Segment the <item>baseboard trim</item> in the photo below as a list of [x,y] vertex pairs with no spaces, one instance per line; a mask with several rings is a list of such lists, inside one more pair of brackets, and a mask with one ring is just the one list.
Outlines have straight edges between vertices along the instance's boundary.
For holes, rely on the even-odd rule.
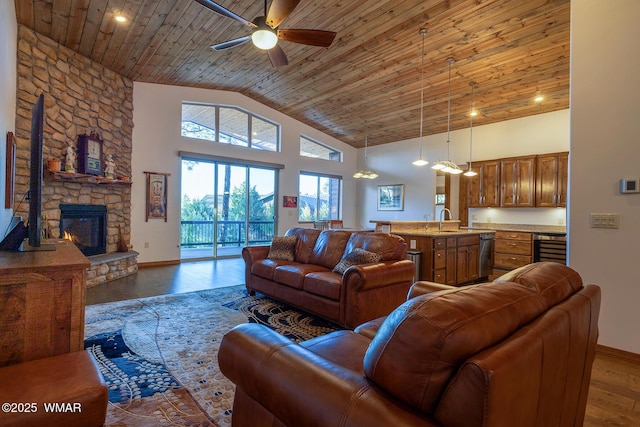
[[596,347],[596,353],[613,358],[640,365],[640,354],[638,354],[618,349],[597,344]]
[[168,260],[166,261],[146,262],[138,263],[138,268],[154,267],[171,265],[175,265],[180,264],[180,260]]

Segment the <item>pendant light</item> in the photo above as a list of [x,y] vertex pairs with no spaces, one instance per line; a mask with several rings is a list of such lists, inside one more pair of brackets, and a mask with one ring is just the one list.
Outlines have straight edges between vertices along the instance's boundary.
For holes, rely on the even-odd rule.
[[447,160],[443,161],[441,160],[435,163],[432,167],[432,169],[441,171],[446,173],[457,174],[462,173],[462,170],[454,163],[450,159],[450,132],[451,110],[451,65],[456,61],[451,57],[447,59],[449,65],[448,74],[448,109],[447,116],[448,114],[447,125]]
[[353,176],[353,178],[360,179],[374,179],[378,177],[378,174],[372,170],[367,169],[367,159],[368,139],[368,135],[366,131],[366,124],[365,126],[365,140],[364,163],[364,169],[358,170]]
[[424,98],[424,50],[425,36],[428,30],[424,29],[420,29],[419,33],[422,37],[422,43],[421,66],[421,90],[420,113],[420,126],[419,155],[418,159],[413,162],[413,165],[420,166],[424,166],[428,164],[428,161],[424,160],[422,156],[423,140],[423,120]]
[[469,114],[470,121],[469,130],[469,157],[468,168],[464,175],[468,177],[472,177],[477,175],[477,172],[472,170],[472,139],[473,121],[473,117],[476,113],[474,109],[474,90],[477,86],[477,82],[473,81],[468,84],[471,86],[471,106]]

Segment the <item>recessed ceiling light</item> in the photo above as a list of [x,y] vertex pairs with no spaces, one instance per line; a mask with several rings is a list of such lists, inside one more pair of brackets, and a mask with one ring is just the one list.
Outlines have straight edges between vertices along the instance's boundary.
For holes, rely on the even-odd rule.
[[127,18],[125,16],[121,15],[117,15],[113,18],[118,22],[123,23],[127,21]]
[[534,99],[535,102],[542,102],[544,99],[544,97],[540,95],[538,97],[537,95]]
[[473,110],[468,114],[472,117],[474,117],[478,115],[478,111],[477,110]]

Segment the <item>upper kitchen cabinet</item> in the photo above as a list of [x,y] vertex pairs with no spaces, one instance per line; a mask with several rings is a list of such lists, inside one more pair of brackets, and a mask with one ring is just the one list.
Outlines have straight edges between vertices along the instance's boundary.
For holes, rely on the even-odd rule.
[[510,158],[501,160],[500,183],[501,181],[500,202],[500,206],[505,207],[535,207],[535,180],[536,156],[528,156],[526,157]]
[[566,207],[567,203],[568,160],[568,152],[558,153],[541,155],[537,156],[536,175],[536,207]]
[[472,164],[479,174],[468,179],[468,207],[472,208],[483,207],[500,207],[500,160],[491,160],[489,161],[477,162]]

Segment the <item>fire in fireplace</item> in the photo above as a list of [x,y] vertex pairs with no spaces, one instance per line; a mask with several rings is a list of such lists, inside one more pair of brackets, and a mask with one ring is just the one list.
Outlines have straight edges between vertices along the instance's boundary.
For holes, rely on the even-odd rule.
[[60,237],[64,238],[73,242],[81,251],[86,256],[101,254],[106,252],[107,216],[107,207],[103,205],[67,204],[60,204],[61,215],[60,216]]

